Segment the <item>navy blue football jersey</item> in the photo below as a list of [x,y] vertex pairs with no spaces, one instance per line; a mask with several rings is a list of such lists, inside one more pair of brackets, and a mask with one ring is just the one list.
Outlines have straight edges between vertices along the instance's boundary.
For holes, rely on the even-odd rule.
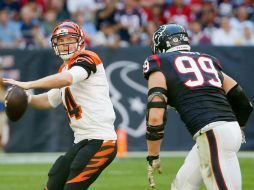
[[156,71],[160,71],[165,75],[168,92],[168,105],[175,108],[186,125],[189,132],[193,135],[206,125],[212,122],[221,121],[236,121],[236,118],[226,97],[222,87],[223,79],[222,70],[219,61],[215,58],[209,55],[196,52],[169,52],[150,56],[149,56],[144,63],[143,68],[144,76],[147,80],[150,74]]

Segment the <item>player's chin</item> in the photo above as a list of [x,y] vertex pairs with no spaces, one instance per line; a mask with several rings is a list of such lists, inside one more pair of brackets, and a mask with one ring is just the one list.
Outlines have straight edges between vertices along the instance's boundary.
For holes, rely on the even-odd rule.
[[60,52],[61,55],[68,55],[68,51],[67,50],[65,51]]

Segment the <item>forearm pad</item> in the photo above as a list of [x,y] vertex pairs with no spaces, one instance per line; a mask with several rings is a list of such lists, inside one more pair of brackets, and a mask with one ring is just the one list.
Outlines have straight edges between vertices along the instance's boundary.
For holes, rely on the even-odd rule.
[[236,116],[238,122],[240,126],[245,126],[245,125],[248,120],[250,115],[253,110],[253,107],[250,101],[244,92],[240,85],[236,84],[227,94],[227,98]]

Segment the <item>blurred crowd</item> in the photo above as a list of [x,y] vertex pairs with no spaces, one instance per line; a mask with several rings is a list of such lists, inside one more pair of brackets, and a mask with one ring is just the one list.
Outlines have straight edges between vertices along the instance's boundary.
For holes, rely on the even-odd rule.
[[192,45],[203,44],[208,44],[224,46],[254,46],[254,0],[0,0],[0,48],[24,48],[33,49],[50,47],[50,43],[51,31],[58,22],[69,19],[78,23],[84,30],[86,34],[87,46],[93,47],[104,46],[116,48],[121,47],[126,47],[132,45],[137,45],[146,46],[151,44],[152,34],[159,25],[169,23],[177,23],[185,26],[190,37]]

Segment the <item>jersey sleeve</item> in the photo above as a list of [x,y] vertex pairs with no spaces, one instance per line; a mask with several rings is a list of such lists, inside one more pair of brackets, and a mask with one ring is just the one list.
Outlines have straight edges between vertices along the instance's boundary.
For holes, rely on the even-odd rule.
[[48,98],[48,100],[51,106],[55,108],[56,107],[62,102],[61,94],[61,90],[59,89],[52,89],[47,92]]
[[143,71],[144,77],[148,80],[151,73],[158,71],[160,71],[161,61],[160,63],[160,58],[156,55],[152,55],[148,57],[145,61],[143,65]]
[[220,60],[214,57],[212,57],[215,67],[220,71],[222,71],[222,67],[220,63]]
[[84,54],[79,54],[79,55],[73,63],[72,63],[70,68],[74,67],[75,66],[81,67],[86,70],[87,74],[86,79],[90,77],[91,73],[96,73],[97,70],[96,65],[96,61],[90,56],[92,55]]
[[84,80],[87,78],[88,78],[88,74],[87,70],[80,66],[73,66],[72,68],[64,72],[68,72],[72,75],[73,81],[72,85],[73,84]]

